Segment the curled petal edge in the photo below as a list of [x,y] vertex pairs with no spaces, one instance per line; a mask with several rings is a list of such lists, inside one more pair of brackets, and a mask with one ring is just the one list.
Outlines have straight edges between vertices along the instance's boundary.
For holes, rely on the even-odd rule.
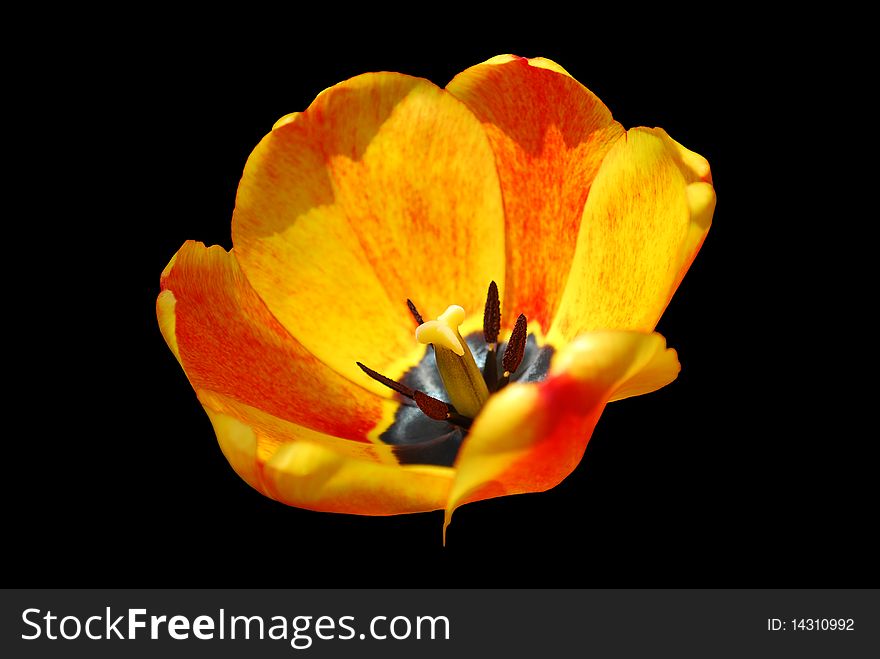
[[597,331],[582,334],[555,356],[547,380],[538,383],[512,384],[491,398],[476,421],[455,462],[455,475],[446,508],[444,535],[456,508],[467,503],[505,495],[544,491],[555,486],[571,473],[580,461],[596,423],[607,402],[654,391],[673,381],[680,371],[676,352],[666,347],[665,339],[659,334],[628,331]]

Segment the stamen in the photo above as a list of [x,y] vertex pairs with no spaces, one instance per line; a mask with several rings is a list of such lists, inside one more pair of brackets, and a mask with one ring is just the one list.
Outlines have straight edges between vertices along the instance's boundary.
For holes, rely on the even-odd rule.
[[527,318],[521,313],[516,322],[512,333],[505,350],[502,360],[502,364],[505,370],[503,376],[506,380],[515,371],[521,363],[524,355],[527,338]]
[[496,284],[493,279],[489,286],[484,312],[484,319],[483,323],[484,337],[487,344],[487,352],[482,371],[483,378],[490,393],[494,392],[497,388],[498,384],[497,365],[496,354],[498,335],[500,331],[500,301]]
[[500,330],[500,302],[497,285],[493,279],[489,286],[484,312],[483,330],[486,343],[494,350],[497,343]]
[[367,367],[360,362],[356,362],[359,367],[371,378],[390,388],[405,397],[413,399],[416,391],[407,386],[397,382]]
[[424,321],[422,317],[412,301],[409,299],[407,299],[407,305],[417,324],[420,325],[424,323]]
[[419,390],[414,391],[414,401],[422,412],[428,417],[436,420],[445,421],[450,417],[450,407],[444,402],[430,396]]
[[432,419],[440,421],[446,421],[451,424],[457,426],[466,431],[470,428],[473,422],[471,418],[461,415],[452,405],[430,396],[419,390],[414,391],[414,400],[421,411],[427,416]]

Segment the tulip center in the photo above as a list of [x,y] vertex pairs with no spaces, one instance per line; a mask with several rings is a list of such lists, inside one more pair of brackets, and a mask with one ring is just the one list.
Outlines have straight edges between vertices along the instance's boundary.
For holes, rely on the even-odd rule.
[[397,392],[403,399],[394,422],[379,438],[395,447],[395,454],[402,463],[452,466],[460,444],[474,420],[490,396],[504,387],[512,380],[533,381],[543,379],[548,369],[552,348],[538,348],[535,337],[528,335],[526,317],[520,314],[507,343],[498,343],[501,326],[500,303],[497,286],[491,282],[484,311],[483,332],[462,337],[459,328],[467,314],[461,306],[451,305],[435,320],[424,321],[412,301],[406,301],[418,326],[414,334],[419,342],[431,346],[420,363],[404,375],[400,382],[392,380],[358,362],[359,367],[369,376]]

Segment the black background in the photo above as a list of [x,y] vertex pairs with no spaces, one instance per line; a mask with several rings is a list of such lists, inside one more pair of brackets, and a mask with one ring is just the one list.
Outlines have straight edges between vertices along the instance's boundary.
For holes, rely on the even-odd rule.
[[[829,123],[816,112],[819,91],[833,94],[835,79],[812,70],[801,52],[770,46],[760,32],[726,40],[710,31],[652,29],[648,17],[637,34],[626,21],[601,26],[549,27],[524,20],[517,30],[445,19],[440,29],[354,27],[343,33],[330,22],[273,25],[269,14],[260,25],[215,32],[199,25],[149,24],[143,32],[76,44],[68,52],[76,63],[59,58],[47,108],[56,121],[36,129],[52,154],[59,132],[71,140],[47,171],[63,183],[30,199],[38,209],[62,195],[63,212],[52,215],[51,235],[34,228],[28,253],[53,275],[53,284],[34,278],[39,316],[25,332],[40,348],[26,352],[30,371],[16,398],[29,410],[24,432],[16,432],[8,453],[6,539],[12,580],[23,586],[858,586],[876,582],[869,528],[877,507],[866,476],[868,432],[856,430],[836,398],[848,386],[826,373],[838,354],[825,340],[833,294],[817,285],[828,265],[804,246],[824,214],[817,193],[825,181],[813,164],[816,131]],[[702,251],[657,328],[679,352],[683,370],[677,382],[654,394],[613,404],[606,409],[579,468],[554,491],[471,504],[457,511],[445,549],[441,544],[442,513],[376,518],[323,514],[286,507],[251,490],[228,466],[190,386],[157,330],[154,306],[160,272],[186,238],[230,247],[230,223],[236,186],[249,151],[284,113],[304,109],[324,87],[365,71],[393,70],[428,78],[443,87],[458,71],[503,52],[553,58],[598,95],[625,126],[662,126],[677,140],[710,159],[718,198],[714,224]]]

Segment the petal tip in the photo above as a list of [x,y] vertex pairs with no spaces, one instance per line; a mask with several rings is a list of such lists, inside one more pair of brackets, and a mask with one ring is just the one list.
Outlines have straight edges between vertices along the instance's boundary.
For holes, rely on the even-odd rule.
[[272,132],[294,122],[301,114],[300,112],[293,112],[285,115],[280,118],[274,123],[272,127]]
[[707,230],[711,224],[712,219],[716,203],[716,194],[714,188],[709,182],[703,181],[697,181],[688,185],[686,190],[687,194],[688,203],[691,213],[691,219],[701,230]]
[[[257,437],[254,429],[237,418],[215,411],[204,400],[200,400],[214,428],[220,448],[233,470],[249,485],[261,493],[266,494],[261,481],[257,461]],[[203,398],[200,391],[198,397]]]
[[564,75],[573,79],[573,77],[566,69],[554,61],[543,57],[538,57],[534,58],[531,58],[527,60],[530,66],[537,68],[540,68]]
[[179,350],[176,333],[176,317],[175,312],[176,302],[176,298],[171,290],[162,290],[157,298],[156,305],[157,315],[160,331],[168,346],[178,361],[182,363]]

